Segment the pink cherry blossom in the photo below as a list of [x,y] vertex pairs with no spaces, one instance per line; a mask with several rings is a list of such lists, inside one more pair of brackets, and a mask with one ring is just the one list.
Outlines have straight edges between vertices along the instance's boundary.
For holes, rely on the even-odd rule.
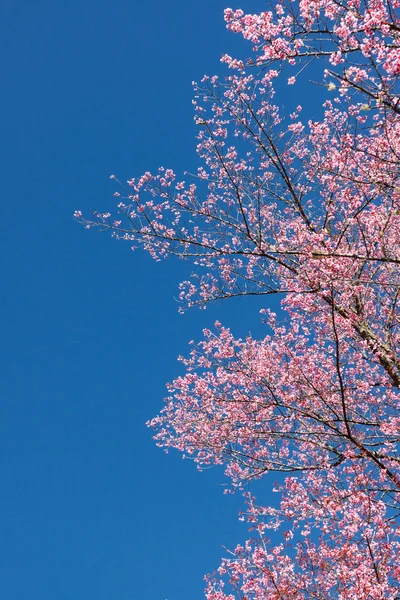
[[[226,8],[225,19],[228,29],[249,41],[252,58],[221,57],[229,69],[226,79],[205,76],[195,87],[194,109],[200,165],[196,175],[181,179],[169,168],[132,179],[119,187],[118,221],[107,212],[86,220],[78,210],[74,217],[88,227],[101,227],[136,248],[141,246],[157,260],[175,255],[193,262],[193,276],[179,285],[182,310],[192,306],[204,307],[213,300],[252,295],[280,295],[282,311],[279,316],[264,309],[265,336],[236,339],[228,328],[216,323],[181,361],[186,371],[168,386],[169,395],[160,414],[150,421],[158,445],[165,449],[176,448],[200,467],[222,464],[233,489],[243,493],[246,507],[241,518],[248,522],[252,538],[233,549],[217,571],[207,578],[207,600],[314,600],[394,600],[400,598],[400,457],[400,308],[400,3],[396,0],[349,0],[299,0],[277,3],[258,15]],[[294,104],[287,115],[280,107],[276,81],[308,84],[311,64],[312,76],[327,94],[319,112],[308,123],[300,119],[302,107]],[[279,483],[271,486],[276,499],[255,500],[248,491],[251,480],[271,480],[279,472]]]

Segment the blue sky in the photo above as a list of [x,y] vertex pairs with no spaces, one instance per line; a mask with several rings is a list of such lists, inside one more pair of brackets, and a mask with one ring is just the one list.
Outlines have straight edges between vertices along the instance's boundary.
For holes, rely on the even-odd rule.
[[[223,70],[218,60],[224,52],[238,52],[241,42],[225,30],[222,15],[227,0],[129,2],[122,0],[23,0],[17,3],[3,2],[0,11],[0,43],[2,59],[1,130],[2,203],[1,238],[3,262],[2,317],[2,398],[0,406],[0,594],[3,600],[194,600],[202,598],[203,575],[219,565],[224,546],[231,547],[246,538],[246,527],[236,520],[241,498],[222,495],[223,472],[215,469],[199,474],[191,463],[157,449],[144,423],[161,409],[166,383],[181,372],[175,357],[188,351],[187,341],[201,337],[201,330],[218,318],[241,336],[253,329],[261,335],[258,312],[261,304],[238,301],[180,316],[176,308],[177,284],[188,273],[181,263],[158,263],[97,232],[87,232],[72,220],[73,210],[108,209],[114,205],[115,184],[108,179],[113,172],[124,180],[162,165],[174,168],[179,173],[196,167],[191,81]],[[265,3],[248,1],[241,6],[248,11],[258,11]]]

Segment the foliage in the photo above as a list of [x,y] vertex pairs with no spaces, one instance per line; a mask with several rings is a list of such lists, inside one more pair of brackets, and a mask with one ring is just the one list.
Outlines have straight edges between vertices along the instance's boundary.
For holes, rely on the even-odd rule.
[[[225,55],[222,60],[231,68],[229,78],[205,77],[195,89],[195,119],[199,128],[198,153],[203,162],[191,184],[178,180],[169,168],[128,181],[116,221],[108,214],[96,214],[92,221],[75,214],[86,226],[110,229],[114,235],[147,249],[156,259],[174,255],[188,259],[197,267],[192,279],[181,284],[181,301],[189,306],[240,295],[281,294],[286,323],[266,309],[265,318],[271,333],[263,339],[238,339],[218,323],[183,361],[187,373],[173,382],[165,408],[152,422],[160,447],[173,447],[193,457],[199,465],[224,464],[234,486],[243,490],[247,508],[245,514],[255,536],[235,552],[208,581],[207,600],[322,599],[400,599],[399,535],[400,441],[400,326],[398,304],[400,285],[400,105],[398,80],[400,73],[400,24],[398,0],[300,0],[286,4],[281,1],[262,14],[250,15],[228,9],[224,12],[228,28],[253,43],[254,56],[246,62]],[[286,118],[275,100],[279,80],[293,85],[309,71],[324,86],[326,97],[321,114],[306,123],[301,120],[301,105]],[[286,472],[278,506],[258,505],[244,483],[273,471]]]

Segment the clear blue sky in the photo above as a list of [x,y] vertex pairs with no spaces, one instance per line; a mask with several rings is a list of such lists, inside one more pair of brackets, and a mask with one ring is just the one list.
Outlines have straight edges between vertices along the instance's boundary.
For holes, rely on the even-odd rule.
[[[201,329],[218,318],[240,335],[259,328],[258,305],[238,301],[203,312],[195,311],[179,316],[174,298],[179,280],[187,275],[184,265],[155,261],[96,232],[87,232],[72,220],[73,210],[106,209],[113,206],[115,185],[108,178],[113,172],[124,180],[161,165],[183,172],[196,166],[191,81],[221,71],[219,55],[239,48],[239,39],[225,31],[222,15],[227,0],[129,2],[124,0],[24,0],[3,3],[0,12],[0,44],[2,60],[2,91],[0,96],[2,199],[1,237],[3,264],[1,339],[2,365],[0,417],[0,597],[4,600],[193,600],[202,599],[203,575],[219,565],[223,544],[231,547],[246,538],[246,527],[236,520],[241,498],[222,495],[223,472],[218,469],[199,474],[191,463],[157,449],[144,423],[161,409],[165,383],[181,372],[176,357],[187,352],[187,341],[201,337]],[[242,2],[247,11],[259,11],[265,2]]]

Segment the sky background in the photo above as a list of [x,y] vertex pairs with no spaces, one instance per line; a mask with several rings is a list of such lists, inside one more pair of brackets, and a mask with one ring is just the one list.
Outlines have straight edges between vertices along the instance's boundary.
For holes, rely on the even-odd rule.
[[[163,165],[179,172],[196,168],[191,82],[204,74],[225,73],[218,60],[224,52],[241,53],[242,41],[225,30],[223,16],[226,0],[128,2],[123,0],[25,0],[0,3],[0,47],[2,59],[2,91],[0,96],[2,199],[1,238],[2,252],[1,330],[0,477],[0,597],[5,600],[199,600],[203,597],[203,575],[219,566],[224,549],[246,539],[246,526],[237,521],[241,498],[223,495],[224,472],[215,469],[199,474],[192,463],[173,453],[167,456],[156,447],[144,423],[161,409],[166,384],[181,372],[175,357],[188,352],[188,340],[201,338],[201,330],[219,319],[240,336],[252,331],[262,336],[259,314],[260,302],[236,301],[201,312],[194,310],[180,316],[175,298],[179,281],[189,273],[183,263],[158,262],[96,231],[86,231],[71,218],[74,210],[108,209],[115,206],[113,172],[123,181]],[[261,10],[266,3],[248,0],[241,5],[248,12]]]

